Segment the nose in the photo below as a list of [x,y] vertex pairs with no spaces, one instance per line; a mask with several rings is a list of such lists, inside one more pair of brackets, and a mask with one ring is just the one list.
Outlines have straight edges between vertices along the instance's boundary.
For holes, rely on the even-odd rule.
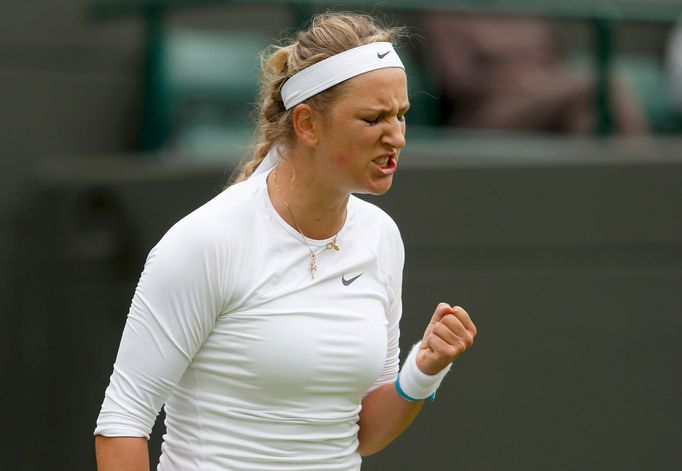
[[397,150],[401,149],[406,146],[405,133],[405,120],[400,120],[396,117],[394,117],[388,121],[386,129],[382,137],[382,142],[387,145],[388,145]]

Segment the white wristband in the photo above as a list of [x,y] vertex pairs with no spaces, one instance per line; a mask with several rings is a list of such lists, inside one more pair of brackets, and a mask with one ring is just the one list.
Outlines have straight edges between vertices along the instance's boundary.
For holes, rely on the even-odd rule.
[[428,375],[422,372],[418,367],[416,362],[417,356],[421,342],[417,342],[412,348],[396,380],[395,386],[398,393],[401,397],[411,402],[417,402],[427,398],[431,400],[435,399],[435,393],[445,376],[451,368],[451,364],[436,374],[434,375]]

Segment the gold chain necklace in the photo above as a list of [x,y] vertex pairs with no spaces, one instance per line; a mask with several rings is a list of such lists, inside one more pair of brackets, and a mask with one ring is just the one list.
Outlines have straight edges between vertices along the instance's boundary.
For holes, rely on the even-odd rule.
[[[310,253],[311,259],[310,266],[311,278],[314,279],[315,273],[317,270],[317,256],[327,250],[333,249],[339,252],[340,248],[337,242],[338,231],[331,241],[329,241],[321,251],[316,254],[308,242],[307,238],[302,231],[299,226],[287,201],[283,196],[278,185],[277,172],[279,168],[275,168],[274,173],[274,186],[279,196],[282,200],[294,224],[296,229],[301,236]],[[343,228],[343,222],[341,226]],[[345,223],[345,216],[344,221]]]

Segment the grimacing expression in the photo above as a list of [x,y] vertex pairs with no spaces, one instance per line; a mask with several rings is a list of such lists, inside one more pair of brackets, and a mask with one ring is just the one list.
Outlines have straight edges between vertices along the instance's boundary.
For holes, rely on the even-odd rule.
[[346,81],[341,92],[328,111],[319,132],[318,152],[324,157],[318,165],[318,170],[336,184],[341,192],[382,194],[390,189],[401,151],[405,144],[405,114],[409,107],[406,74],[401,68],[388,68],[371,71]]

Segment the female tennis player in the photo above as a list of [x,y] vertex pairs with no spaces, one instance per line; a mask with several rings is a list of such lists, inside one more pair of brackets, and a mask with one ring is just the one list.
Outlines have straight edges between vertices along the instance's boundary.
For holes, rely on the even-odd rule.
[[390,189],[405,143],[405,115],[409,107],[406,77],[402,63],[392,44],[401,30],[383,27],[368,16],[332,13],[320,15],[288,46],[274,48],[264,61],[257,140],[253,160],[244,165],[238,182],[176,224],[150,252],[134,296],[95,431],[98,470],[149,470],[147,440],[158,412],[165,406],[167,429],[158,470],[347,471],[360,469],[362,457],[378,452],[402,433],[417,415],[425,399],[432,398],[455,357],[470,347],[477,331],[465,309],[440,302],[423,333],[399,372],[399,321],[402,315],[401,290],[404,249],[398,228],[387,214],[351,193],[383,194]]

